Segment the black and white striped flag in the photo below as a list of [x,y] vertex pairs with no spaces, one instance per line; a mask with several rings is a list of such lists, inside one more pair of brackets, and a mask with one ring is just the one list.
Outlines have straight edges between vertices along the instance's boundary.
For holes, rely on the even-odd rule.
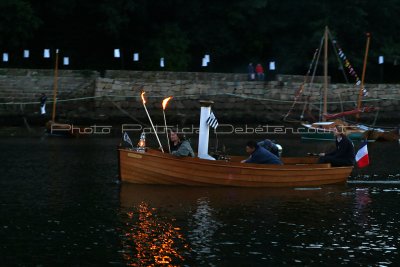
[[207,124],[211,127],[215,129],[218,127],[218,123],[217,119],[212,111],[209,117],[206,121]]

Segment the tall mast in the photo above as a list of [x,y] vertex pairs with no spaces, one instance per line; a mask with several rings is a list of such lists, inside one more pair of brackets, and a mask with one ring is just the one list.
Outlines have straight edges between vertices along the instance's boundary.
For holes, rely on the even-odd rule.
[[[362,75],[360,87],[358,99],[357,109],[359,110],[361,108],[361,104],[363,92],[364,86],[364,81],[366,69],[368,55],[370,40],[370,33],[367,33],[367,38],[365,54],[364,59]],[[359,112],[356,116],[357,119],[359,119]]]
[[55,70],[54,75],[54,80],[53,97],[53,105],[52,118],[52,122],[55,122],[56,106],[57,93],[58,77],[58,57],[59,51],[60,50],[56,49]]
[[324,90],[323,109],[323,113],[322,120],[325,121],[326,121],[325,115],[327,115],[327,103],[328,83],[328,26],[325,27],[324,42]]

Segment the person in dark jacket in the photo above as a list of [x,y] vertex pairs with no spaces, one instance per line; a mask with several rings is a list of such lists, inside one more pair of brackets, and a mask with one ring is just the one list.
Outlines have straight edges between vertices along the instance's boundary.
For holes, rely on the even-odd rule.
[[195,155],[189,141],[185,140],[185,136],[183,134],[179,133],[175,130],[171,130],[169,135],[170,141],[170,148],[171,154],[176,156],[179,157],[185,157],[187,156],[194,157]]
[[344,128],[340,126],[334,127],[334,134],[336,138],[336,150],[326,154],[324,153],[320,153],[319,163],[331,163],[331,166],[335,167],[346,166],[350,166],[354,165],[355,161],[355,152],[353,143],[350,140],[344,133]]
[[255,79],[255,73],[254,68],[252,63],[249,63],[248,68],[247,66],[248,72],[248,81],[254,81]]
[[282,165],[282,163],[278,157],[273,154],[263,147],[259,146],[255,141],[248,141],[246,145],[246,152],[250,154],[250,157],[247,159],[242,161],[242,163],[247,163],[266,164],[275,164]]
[[266,139],[257,143],[258,146],[263,147],[279,158],[280,157],[279,153],[279,149],[277,145],[269,139]]

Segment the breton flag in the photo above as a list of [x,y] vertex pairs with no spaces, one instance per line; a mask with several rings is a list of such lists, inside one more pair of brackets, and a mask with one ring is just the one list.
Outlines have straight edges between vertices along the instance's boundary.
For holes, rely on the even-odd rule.
[[367,145],[367,141],[364,141],[361,146],[361,147],[358,151],[356,155],[356,161],[359,168],[361,168],[365,167],[369,165],[369,159]]
[[123,139],[125,142],[129,143],[132,147],[133,149],[133,145],[132,142],[127,133],[128,132],[124,132]]
[[215,129],[218,127],[218,123],[217,119],[212,111],[209,117],[206,121],[207,124],[211,127]]

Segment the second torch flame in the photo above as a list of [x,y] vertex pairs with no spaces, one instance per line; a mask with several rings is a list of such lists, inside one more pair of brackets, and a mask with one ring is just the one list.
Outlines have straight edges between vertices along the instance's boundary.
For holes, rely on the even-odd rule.
[[170,100],[174,97],[170,96],[166,98],[162,101],[163,115],[164,117],[165,131],[168,144],[168,149],[169,153],[171,153],[170,146],[169,138],[168,133],[167,123],[166,121],[165,110],[169,101]]
[[170,96],[166,98],[162,101],[162,105],[164,111],[165,110],[169,101],[170,100],[174,97]]

